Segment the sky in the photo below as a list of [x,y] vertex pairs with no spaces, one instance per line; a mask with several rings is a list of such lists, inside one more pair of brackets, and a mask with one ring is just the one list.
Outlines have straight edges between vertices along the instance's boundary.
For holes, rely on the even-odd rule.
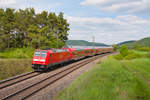
[[44,10],[48,11],[49,12],[54,12],[58,14],[59,12],[63,12],[65,17],[70,25],[69,38],[71,40],[86,40],[90,42],[92,41],[92,37],[95,37],[95,42],[110,44],[120,43],[121,42],[131,40],[138,40],[145,37],[150,37],[150,0],[0,0],[0,8],[13,8],[17,9],[21,8],[22,9],[34,7],[37,13],[38,13]]

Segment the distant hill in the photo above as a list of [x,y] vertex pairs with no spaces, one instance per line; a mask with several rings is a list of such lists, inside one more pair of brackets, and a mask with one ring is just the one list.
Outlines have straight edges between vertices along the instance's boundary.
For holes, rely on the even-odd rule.
[[116,45],[119,45],[117,46],[125,45],[132,48],[133,47],[137,46],[135,45],[137,44],[141,46],[150,46],[150,37],[147,37],[140,40],[134,41],[128,41],[122,42]]
[[125,41],[118,44],[116,45],[123,45],[130,44],[134,42],[137,42],[133,40],[129,41]]
[[[93,42],[89,42],[84,40],[69,40],[65,43],[68,45],[77,46],[93,46]],[[103,43],[95,43],[95,46],[110,46]]]

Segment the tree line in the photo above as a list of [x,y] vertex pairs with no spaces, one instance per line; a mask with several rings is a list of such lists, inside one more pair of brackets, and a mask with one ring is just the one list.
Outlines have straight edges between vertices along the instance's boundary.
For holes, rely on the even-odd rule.
[[34,8],[27,8],[24,10],[21,9],[17,10],[9,8],[5,8],[7,9],[0,9],[0,50],[4,50],[7,48],[21,48],[25,47],[42,48],[56,48],[58,43],[58,47],[62,47],[65,43],[68,38],[67,39],[69,29],[69,25],[67,21],[64,17],[62,12],[61,11],[58,15],[52,12],[43,11],[40,13],[35,13],[35,12]]

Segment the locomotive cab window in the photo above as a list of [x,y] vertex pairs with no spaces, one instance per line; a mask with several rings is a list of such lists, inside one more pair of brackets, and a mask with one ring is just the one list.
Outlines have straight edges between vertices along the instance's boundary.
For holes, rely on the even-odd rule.
[[41,57],[46,57],[47,53],[46,51],[41,51]]
[[40,56],[40,51],[36,51],[35,54],[35,56]]
[[36,51],[35,54],[35,56],[44,57],[46,56],[47,52],[48,51]]

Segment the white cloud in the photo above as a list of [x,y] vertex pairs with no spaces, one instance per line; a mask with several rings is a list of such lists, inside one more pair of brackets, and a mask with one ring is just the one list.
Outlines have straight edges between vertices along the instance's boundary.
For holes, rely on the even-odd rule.
[[41,3],[36,3],[34,2],[38,2],[42,0],[21,0],[23,1],[19,0],[21,1],[17,0],[0,0],[0,8],[10,8],[19,9],[34,8],[36,13],[39,13],[45,10],[46,11],[56,12],[55,8],[56,9],[58,7],[63,6],[63,3],[59,2],[48,3],[44,5],[41,5]]
[[145,12],[148,13],[150,9],[150,0],[86,0],[80,3],[81,5],[94,6],[98,7],[101,11],[105,11],[116,12],[133,13]]
[[9,5],[16,4],[16,0],[0,0],[0,6]]
[[142,38],[148,36],[150,36],[150,27],[149,29],[150,24],[150,20],[146,20],[136,16],[128,15],[124,15],[126,16],[118,16],[114,18],[92,18],[76,17],[72,17],[66,16],[66,17],[71,25],[70,27],[71,27],[69,38],[72,39],[80,39],[85,40],[92,41],[92,36],[95,36],[97,42],[102,42],[109,44],[117,43],[123,41],[130,40],[134,40]]

